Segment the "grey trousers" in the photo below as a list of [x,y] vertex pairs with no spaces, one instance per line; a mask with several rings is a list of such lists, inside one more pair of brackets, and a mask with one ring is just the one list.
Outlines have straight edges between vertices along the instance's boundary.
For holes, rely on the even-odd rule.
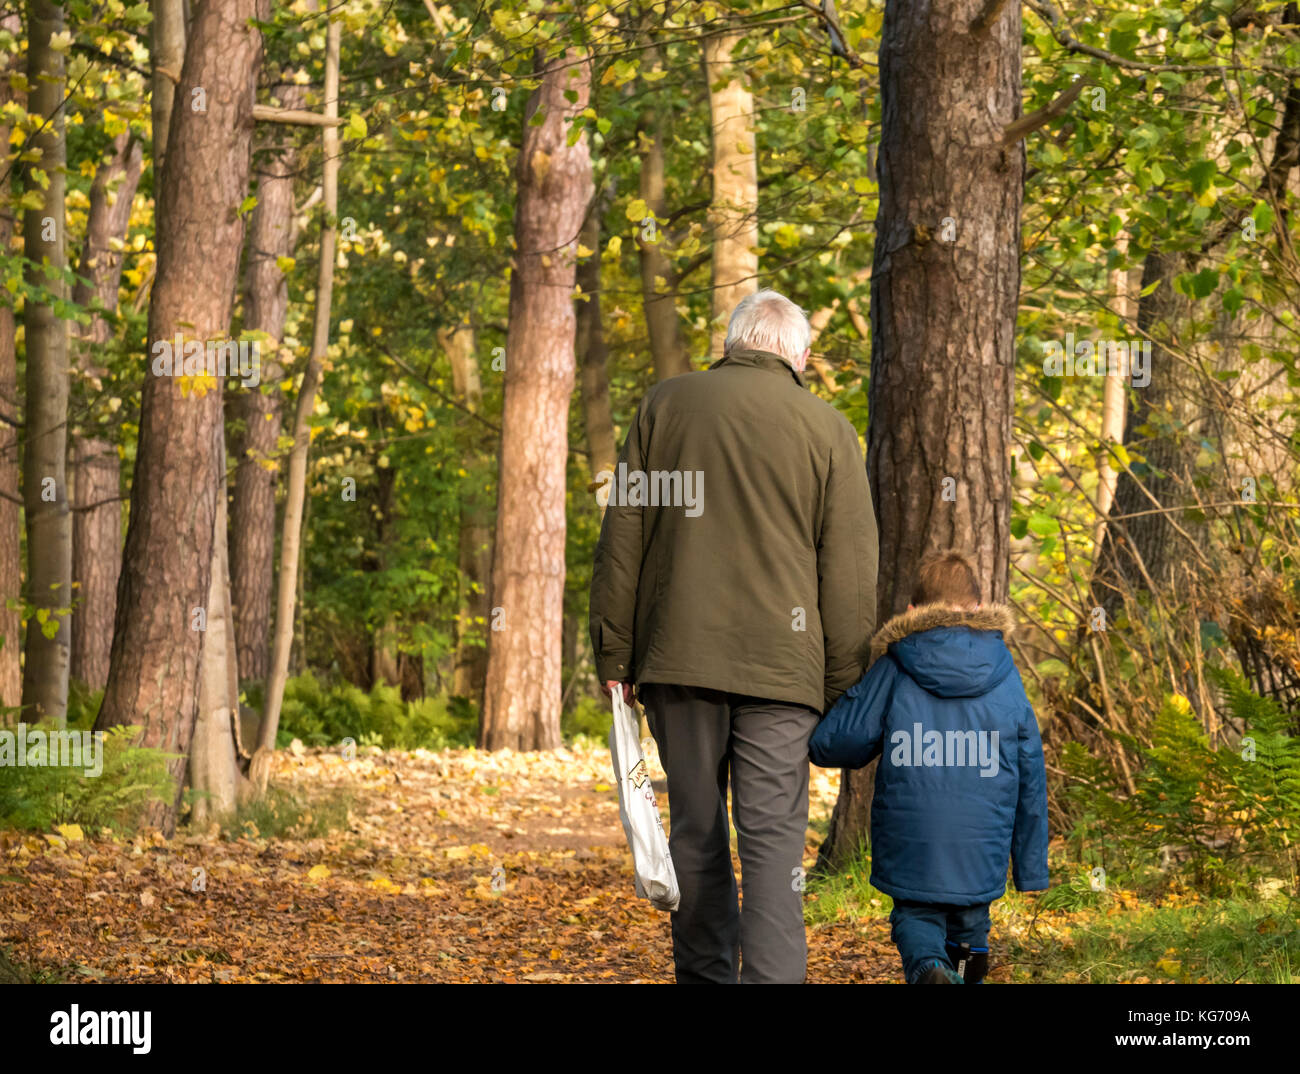
[[[638,689],[668,778],[670,826],[669,845],[681,894],[680,908],[670,916],[677,983],[737,983],[803,983],[807,954],[803,918],[802,861],[808,816],[808,743],[821,715],[807,707],[700,688],[647,683]],[[729,774],[743,881],[743,910],[738,905],[737,884],[731,860],[726,797]]]

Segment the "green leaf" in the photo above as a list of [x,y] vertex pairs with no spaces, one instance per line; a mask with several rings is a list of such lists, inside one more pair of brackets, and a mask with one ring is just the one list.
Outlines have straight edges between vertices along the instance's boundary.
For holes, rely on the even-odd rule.
[[1199,161],[1188,168],[1188,178],[1191,183],[1193,191],[1197,196],[1204,194],[1209,190],[1218,171],[1216,163],[1212,161]]
[[1215,269],[1207,267],[1194,275],[1190,280],[1191,292],[1194,297],[1199,299],[1206,298],[1215,291],[1219,282],[1219,272]]
[[1058,529],[1057,521],[1050,516],[1040,512],[1034,514],[1028,521],[1028,529],[1037,535],[1044,536],[1055,534]]

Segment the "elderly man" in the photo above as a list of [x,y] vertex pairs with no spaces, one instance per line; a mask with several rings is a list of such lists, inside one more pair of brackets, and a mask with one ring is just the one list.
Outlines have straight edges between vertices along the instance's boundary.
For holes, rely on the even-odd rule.
[[[629,699],[635,683],[668,776],[670,847],[682,895],[672,925],[676,980],[685,983],[800,983],[807,976],[801,876],[808,808],[808,741],[822,713],[861,675],[860,650],[872,631],[876,600],[877,537],[863,457],[856,431],[839,412],[807,391],[802,374],[810,352],[811,328],[799,306],[766,289],[741,300],[731,317],[722,358],[704,372],[674,377],[653,387],[642,400],[625,441],[595,556],[590,603],[590,626],[598,674],[607,691],[619,687]],[[743,881],[743,910],[732,866],[726,801],[729,778]]]

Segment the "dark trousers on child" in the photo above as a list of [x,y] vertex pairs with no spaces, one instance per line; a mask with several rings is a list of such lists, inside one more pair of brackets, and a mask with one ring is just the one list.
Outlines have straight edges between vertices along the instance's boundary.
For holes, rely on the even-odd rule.
[[[680,908],[670,916],[677,983],[748,983],[802,983],[806,975],[806,943],[803,919],[803,858],[808,817],[809,762],[807,745],[821,714],[803,706],[701,688],[647,683],[638,690],[667,775],[670,823],[669,846],[681,894]],[[743,872],[743,905],[738,905],[737,883],[732,864],[726,800],[729,781],[738,852]]]
[[949,965],[952,952],[963,945],[969,945],[972,951],[987,951],[987,939],[990,926],[989,903],[961,907],[896,900],[890,918],[892,940],[898,948],[902,960],[905,980],[913,984],[934,964]]

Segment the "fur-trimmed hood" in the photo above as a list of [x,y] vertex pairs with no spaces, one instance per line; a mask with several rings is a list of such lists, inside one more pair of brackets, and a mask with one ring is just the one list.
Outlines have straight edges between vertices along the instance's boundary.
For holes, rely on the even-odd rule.
[[970,611],[946,605],[932,604],[917,607],[890,619],[872,639],[871,652],[873,661],[888,652],[918,685],[936,697],[977,697],[993,689],[1014,670],[1014,662],[1004,640],[1015,626],[1009,607],[994,605]]
[[930,604],[912,608],[889,619],[870,640],[870,658],[873,662],[886,652],[890,644],[910,635],[939,627],[965,626],[975,630],[994,630],[1003,632],[1004,639],[1009,637],[1015,628],[1015,621],[1011,609],[1006,605],[993,604],[971,611],[944,604]]

